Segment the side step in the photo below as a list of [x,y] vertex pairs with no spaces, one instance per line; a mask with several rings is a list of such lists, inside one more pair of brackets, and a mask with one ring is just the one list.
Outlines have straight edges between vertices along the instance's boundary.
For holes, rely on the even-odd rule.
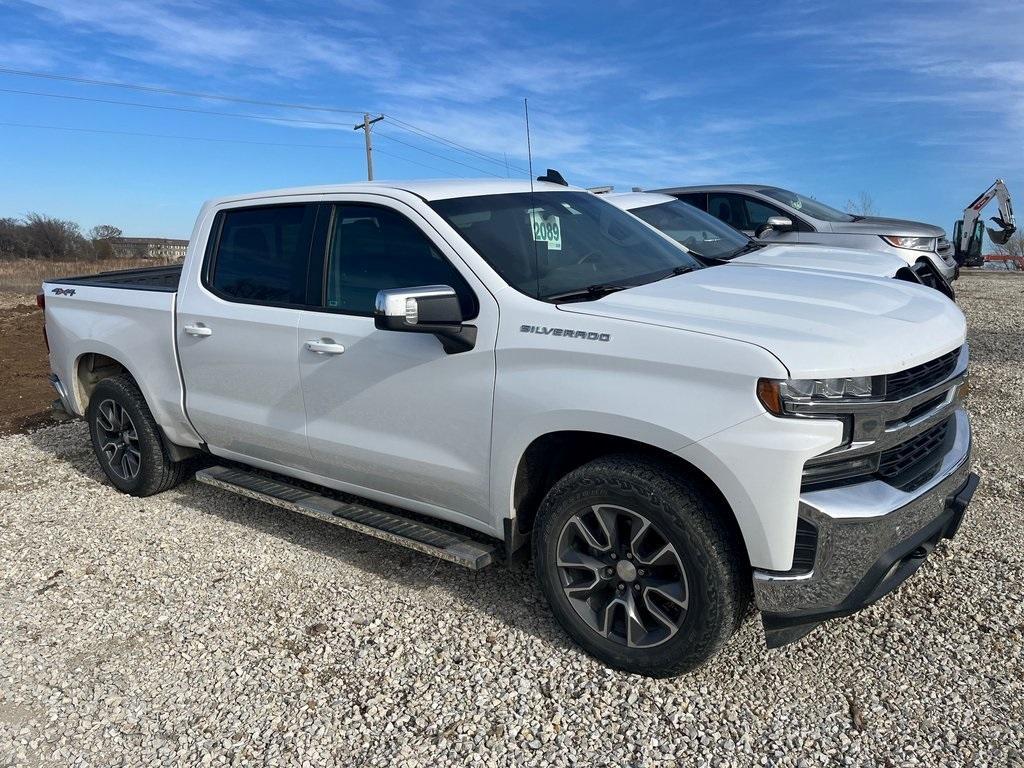
[[372,536],[396,544],[475,570],[480,570],[493,562],[496,547],[392,513],[353,503],[348,503],[317,494],[300,487],[244,470],[216,466],[198,471],[194,477],[200,482]]

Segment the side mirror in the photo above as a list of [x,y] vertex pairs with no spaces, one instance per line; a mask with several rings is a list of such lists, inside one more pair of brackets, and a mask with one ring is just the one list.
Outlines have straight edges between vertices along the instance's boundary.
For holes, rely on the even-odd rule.
[[374,317],[376,329],[400,332],[429,333],[437,337],[448,354],[468,351],[474,347],[476,338],[476,326],[463,324],[461,307],[456,292],[450,286],[423,286],[419,287],[381,290],[376,295]]
[[785,232],[794,231],[794,225],[790,218],[782,216],[772,216],[767,219],[765,223],[755,231],[755,237],[758,238],[769,231]]

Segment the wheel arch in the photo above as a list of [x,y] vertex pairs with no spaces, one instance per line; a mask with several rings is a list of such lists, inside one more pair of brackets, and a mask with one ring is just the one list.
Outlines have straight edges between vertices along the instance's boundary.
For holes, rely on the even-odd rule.
[[155,421],[159,435],[169,455],[176,461],[180,461],[198,453],[194,447],[178,445],[169,437],[165,428],[160,422],[158,409],[154,409],[154,400],[152,394],[147,392],[143,383],[130,367],[117,357],[107,354],[107,351],[81,351],[75,359],[72,368],[73,381],[72,396],[81,415],[86,416],[92,394],[99,383],[104,380],[118,375],[127,375],[139,391]]
[[614,455],[633,455],[640,459],[668,466],[697,484],[701,490],[718,501],[727,518],[726,522],[743,548],[743,557],[747,558],[746,543],[731,504],[725,494],[707,473],[665,446],[617,434],[584,430],[564,429],[545,433],[534,438],[521,453],[515,467],[511,484],[510,515],[506,520],[505,530],[506,546],[511,553],[523,546],[531,534],[536,515],[544,496],[557,481],[576,468],[603,456]]

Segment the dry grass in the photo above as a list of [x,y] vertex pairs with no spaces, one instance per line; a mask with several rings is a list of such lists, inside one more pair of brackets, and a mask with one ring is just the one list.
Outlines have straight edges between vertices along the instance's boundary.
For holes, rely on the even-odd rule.
[[43,281],[48,279],[93,274],[106,271],[168,265],[177,262],[173,260],[161,259],[116,259],[61,261],[30,259],[8,261],[0,261],[0,293],[34,294],[38,292]]

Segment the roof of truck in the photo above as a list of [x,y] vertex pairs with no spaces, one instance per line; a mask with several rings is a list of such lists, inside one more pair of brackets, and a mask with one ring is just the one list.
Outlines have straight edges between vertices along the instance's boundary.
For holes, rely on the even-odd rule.
[[433,180],[380,181],[308,186],[278,189],[220,197],[209,202],[213,204],[227,203],[253,199],[303,195],[380,192],[400,190],[414,194],[426,200],[431,200],[488,195],[527,192],[560,191],[587,191],[577,187],[568,187],[553,183],[536,181],[531,185],[530,180],[486,179],[437,179]]
[[676,202],[676,198],[666,194],[647,192],[630,192],[626,193],[617,193],[601,194],[602,198],[622,209],[627,211],[639,208],[671,202]]

